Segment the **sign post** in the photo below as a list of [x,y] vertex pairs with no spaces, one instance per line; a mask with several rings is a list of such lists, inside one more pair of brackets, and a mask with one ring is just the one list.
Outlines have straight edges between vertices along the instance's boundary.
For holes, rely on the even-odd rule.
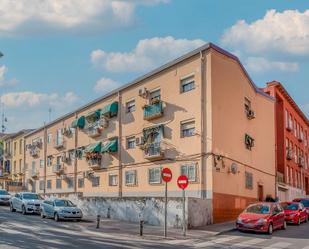
[[164,168],[161,173],[161,176],[163,180],[165,183],[165,202],[164,219],[164,237],[167,237],[167,183],[171,181],[172,177],[172,173],[170,169],[168,168]]
[[183,215],[183,235],[185,238],[186,234],[186,226],[185,209],[185,189],[188,185],[188,178],[184,175],[182,175],[178,177],[177,181],[178,187],[182,189],[182,195],[183,213],[182,217]]

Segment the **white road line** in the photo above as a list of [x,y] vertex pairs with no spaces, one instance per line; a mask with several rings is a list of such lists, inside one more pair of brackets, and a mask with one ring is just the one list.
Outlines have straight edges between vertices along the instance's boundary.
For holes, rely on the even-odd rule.
[[228,236],[230,237],[225,237],[216,239],[209,241],[196,244],[195,243],[195,247],[200,248],[211,246],[215,246],[214,245],[230,241],[235,240],[241,238],[241,236]]
[[288,248],[291,244],[292,243],[282,242],[277,242],[279,243],[275,243],[269,246],[264,248],[265,249],[279,249]]
[[235,248],[243,247],[247,247],[251,246],[267,241],[267,239],[255,238],[256,239],[252,239],[248,240],[238,243],[232,245],[232,248],[237,247]]

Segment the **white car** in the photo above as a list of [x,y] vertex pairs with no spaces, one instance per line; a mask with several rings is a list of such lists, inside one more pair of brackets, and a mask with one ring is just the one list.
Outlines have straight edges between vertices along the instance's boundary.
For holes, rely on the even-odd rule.
[[0,204],[9,205],[10,203],[11,196],[6,190],[0,189]]
[[34,213],[40,213],[40,209],[43,198],[39,195],[34,193],[28,192],[20,192],[22,193],[17,193],[10,201],[10,211],[12,212],[19,211],[23,213],[21,214]]

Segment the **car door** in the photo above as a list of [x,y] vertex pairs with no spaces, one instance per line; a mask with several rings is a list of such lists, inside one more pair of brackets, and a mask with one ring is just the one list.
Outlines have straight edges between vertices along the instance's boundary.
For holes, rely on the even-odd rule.
[[301,203],[299,203],[300,217],[302,222],[303,221],[306,219],[306,210],[303,204]]
[[278,228],[278,227],[280,223],[280,218],[279,216],[280,212],[276,204],[274,204],[272,209],[272,213],[273,227],[274,229]]
[[20,210],[21,210],[21,194],[16,194],[15,196],[13,205],[15,209]]
[[46,201],[46,208],[47,212],[46,210],[48,216],[51,217],[53,217],[53,202],[51,201]]

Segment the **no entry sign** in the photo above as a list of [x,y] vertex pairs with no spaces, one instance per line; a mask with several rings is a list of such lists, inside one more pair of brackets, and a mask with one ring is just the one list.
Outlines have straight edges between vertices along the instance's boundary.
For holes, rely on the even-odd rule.
[[162,178],[164,182],[170,182],[172,178],[172,173],[170,169],[168,168],[164,168],[161,173]]
[[177,180],[177,184],[179,188],[184,189],[188,186],[188,178],[184,175],[180,175],[182,176],[179,176]]

